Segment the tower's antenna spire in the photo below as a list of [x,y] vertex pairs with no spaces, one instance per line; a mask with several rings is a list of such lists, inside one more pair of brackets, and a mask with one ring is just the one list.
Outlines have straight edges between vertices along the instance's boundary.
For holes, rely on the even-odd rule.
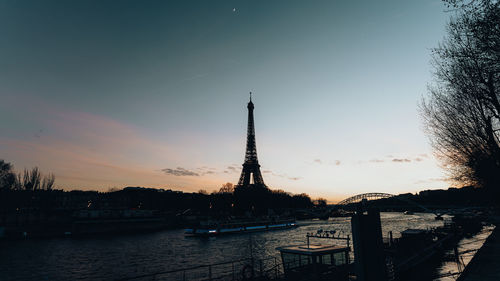
[[250,103],[252,100],[252,92],[250,92]]

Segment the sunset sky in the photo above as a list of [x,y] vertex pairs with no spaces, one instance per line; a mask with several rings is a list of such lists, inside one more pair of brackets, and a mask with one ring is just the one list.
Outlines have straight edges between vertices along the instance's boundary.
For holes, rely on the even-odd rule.
[[336,201],[355,194],[367,192],[403,193],[449,186],[433,155],[419,117],[418,104],[432,78],[431,51],[443,37],[449,16],[440,0],[328,1],[280,1],[258,0],[233,1],[0,1],[0,158],[12,163],[17,172],[37,165],[43,172],[56,174],[56,187],[66,189],[105,190],[130,186],[140,186],[189,191],[218,189],[225,182],[237,183],[244,158],[246,134],[248,91],[253,93],[257,148],[264,180],[269,187]]

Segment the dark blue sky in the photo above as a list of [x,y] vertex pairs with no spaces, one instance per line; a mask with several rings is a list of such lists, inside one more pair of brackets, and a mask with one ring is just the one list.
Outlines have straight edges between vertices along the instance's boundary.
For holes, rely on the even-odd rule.
[[[38,165],[44,170],[55,172],[61,187],[107,188],[128,185],[169,186],[185,189],[214,188],[227,181],[236,182],[244,153],[246,106],[249,91],[255,92],[257,144],[266,182],[272,187],[333,198],[368,190],[399,192],[417,190],[423,187],[442,187],[441,172],[436,166],[418,119],[417,104],[431,78],[430,51],[444,35],[444,26],[448,16],[439,0],[409,1],[251,1],[0,1],[0,74],[1,116],[0,158],[10,161],[19,169]],[[197,172],[198,176],[174,176],[158,172],[165,168],[181,168]],[[408,159],[412,162],[398,162],[393,159]]]

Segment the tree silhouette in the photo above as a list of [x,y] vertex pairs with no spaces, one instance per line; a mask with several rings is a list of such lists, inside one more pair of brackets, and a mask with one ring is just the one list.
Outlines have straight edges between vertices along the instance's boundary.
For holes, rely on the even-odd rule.
[[223,184],[219,190],[219,193],[233,193],[234,191],[234,185],[232,183],[226,182],[228,183]]
[[41,189],[44,190],[52,190],[53,187],[55,182],[55,176],[54,174],[50,174],[48,175],[43,177],[41,185]]
[[447,0],[448,5],[454,8],[454,15],[447,26],[447,35],[442,43],[433,50],[433,58],[436,82],[429,87],[429,96],[421,102],[421,111],[425,127],[437,156],[449,173],[451,179],[462,185],[473,185],[483,187],[498,188],[500,183],[500,101],[500,7],[498,1],[486,0],[473,1]]
[[22,185],[25,190],[29,190],[34,191],[40,189],[41,177],[40,171],[39,171],[38,167],[34,167],[31,171],[25,169],[23,173],[23,178]]
[[13,188],[14,185],[16,180],[16,177],[12,170],[12,166],[11,164],[0,159],[0,190],[5,189],[9,189]]

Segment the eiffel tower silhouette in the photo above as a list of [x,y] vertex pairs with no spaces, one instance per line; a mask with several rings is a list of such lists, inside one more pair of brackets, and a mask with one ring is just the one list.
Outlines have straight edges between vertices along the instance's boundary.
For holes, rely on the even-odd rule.
[[258,162],[255,135],[254,119],[253,115],[254,105],[252,101],[252,94],[250,91],[250,100],[247,106],[248,110],[247,142],[246,147],[245,160],[243,164],[243,168],[241,174],[238,184],[239,187],[255,186],[256,187],[266,187],[260,170],[260,166]]

